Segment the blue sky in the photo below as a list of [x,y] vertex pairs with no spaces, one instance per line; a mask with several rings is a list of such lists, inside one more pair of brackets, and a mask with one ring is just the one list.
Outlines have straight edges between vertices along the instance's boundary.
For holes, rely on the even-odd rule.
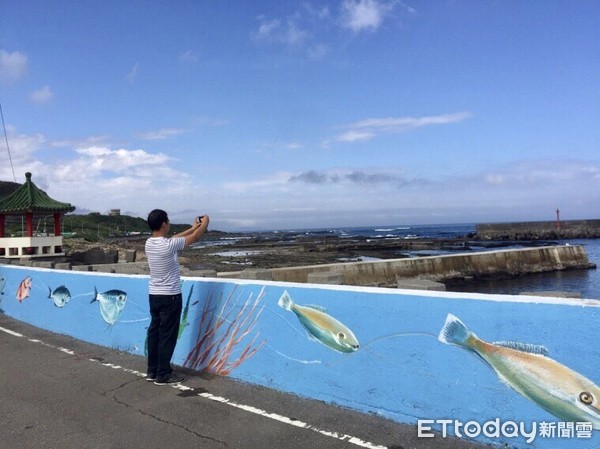
[[7,0],[0,3],[0,94],[12,164],[3,138],[0,142],[0,180],[23,182],[29,170],[35,183],[54,198],[74,204],[80,213],[120,208],[123,213],[143,217],[154,208],[165,208],[175,222],[189,222],[199,213],[209,213],[213,230],[243,230],[536,220],[553,220],[558,207],[563,219],[600,218],[600,3],[596,1],[370,0],[313,1],[105,1]]

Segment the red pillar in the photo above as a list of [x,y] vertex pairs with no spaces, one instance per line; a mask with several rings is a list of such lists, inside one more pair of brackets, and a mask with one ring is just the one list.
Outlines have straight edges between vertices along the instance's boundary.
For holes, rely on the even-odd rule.
[[28,237],[32,237],[33,235],[33,214],[31,213],[27,213],[26,216],[26,223],[27,235]]
[[0,215],[0,238],[3,238],[5,235],[5,216],[1,214]]
[[54,216],[54,235],[56,236],[60,236],[61,234],[61,214],[59,213],[55,213]]

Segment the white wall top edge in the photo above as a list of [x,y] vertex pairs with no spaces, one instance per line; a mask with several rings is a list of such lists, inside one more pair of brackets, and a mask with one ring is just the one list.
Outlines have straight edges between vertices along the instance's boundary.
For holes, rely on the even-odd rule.
[[[522,303],[556,304],[583,307],[600,307],[600,300],[595,299],[563,298],[526,295],[500,295],[477,293],[470,293],[435,291],[374,287],[369,287],[286,282],[244,279],[197,277],[182,276],[182,280],[217,283],[231,283],[239,285],[261,285],[277,287],[292,287],[304,289],[355,291],[383,295],[396,295],[417,296],[441,299],[457,299],[499,302]],[[149,278],[149,275],[142,275],[96,272],[61,270],[13,265],[0,265],[0,267],[26,271],[43,272],[61,272],[86,276],[95,276],[125,278]]]

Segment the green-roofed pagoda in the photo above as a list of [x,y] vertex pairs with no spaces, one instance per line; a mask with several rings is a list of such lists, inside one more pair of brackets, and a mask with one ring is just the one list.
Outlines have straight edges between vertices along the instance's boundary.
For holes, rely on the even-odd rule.
[[[54,256],[63,255],[62,249],[61,218],[66,213],[74,211],[75,207],[68,203],[60,202],[53,199],[33,183],[31,179],[31,173],[26,173],[26,182],[11,194],[4,198],[0,199],[0,257],[11,258],[17,257]],[[25,216],[26,226],[26,235],[18,237],[5,237],[5,216]],[[44,217],[50,215],[54,216],[54,235],[46,236],[34,236],[33,227],[33,221],[35,215]]]

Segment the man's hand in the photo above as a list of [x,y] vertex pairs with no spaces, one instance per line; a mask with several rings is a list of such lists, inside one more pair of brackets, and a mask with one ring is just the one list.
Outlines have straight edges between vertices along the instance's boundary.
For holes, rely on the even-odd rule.
[[189,234],[184,235],[185,239],[185,245],[186,247],[198,241],[202,236],[205,232],[207,228],[209,223],[209,219],[208,215],[203,215],[196,218],[192,227]]

